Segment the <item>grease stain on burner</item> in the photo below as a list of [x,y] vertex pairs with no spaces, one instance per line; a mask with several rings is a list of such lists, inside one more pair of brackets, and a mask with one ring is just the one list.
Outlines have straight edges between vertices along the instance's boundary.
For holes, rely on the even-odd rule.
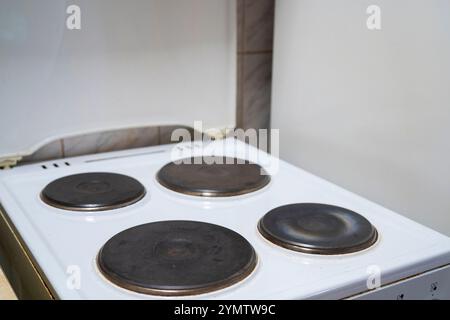
[[75,187],[75,190],[81,193],[90,194],[99,194],[103,193],[110,192],[112,188],[110,183],[109,183],[105,181],[93,180],[94,181],[83,182],[79,184]]

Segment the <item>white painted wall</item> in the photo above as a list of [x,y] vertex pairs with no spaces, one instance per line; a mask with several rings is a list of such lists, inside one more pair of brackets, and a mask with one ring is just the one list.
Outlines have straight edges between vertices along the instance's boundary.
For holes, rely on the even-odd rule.
[[[235,125],[236,93],[236,0],[80,0],[74,1],[48,0],[0,0],[0,159],[31,154],[47,142],[63,137],[92,132],[144,126],[174,124],[192,126],[196,120],[203,121],[204,128]],[[81,12],[81,30],[71,30],[65,26],[70,15],[65,12],[72,3],[79,5]]]
[[[450,1],[446,0],[277,0],[272,127],[281,129],[281,157],[295,164],[450,236]],[[369,31],[366,26],[366,8],[374,3],[382,8],[382,31]]]

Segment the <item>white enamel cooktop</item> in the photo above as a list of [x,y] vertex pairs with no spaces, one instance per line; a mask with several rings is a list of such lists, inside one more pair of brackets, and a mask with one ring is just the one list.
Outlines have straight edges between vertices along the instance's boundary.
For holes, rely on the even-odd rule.
[[[278,172],[273,173],[270,184],[260,191],[244,196],[225,199],[202,199],[178,194],[168,190],[159,185],[155,178],[157,171],[174,157],[183,158],[193,152],[197,154],[206,153],[220,155],[222,142],[214,142],[206,152],[189,144],[154,147],[66,159],[58,162],[58,169],[50,163],[33,164],[0,172],[0,201],[59,297],[63,299],[147,299],[162,298],[135,293],[117,287],[101,277],[96,266],[96,255],[105,242],[119,232],[136,225],[163,220],[189,220],[213,223],[229,228],[241,234],[252,244],[258,256],[258,266],[251,276],[234,286],[212,293],[187,298],[209,299],[288,299],[311,298],[345,298],[367,290],[366,282],[370,272],[379,267],[382,283],[390,283],[450,263],[450,239],[384,208],[280,160]],[[359,253],[337,256],[319,256],[289,251],[266,241],[257,231],[257,224],[260,218],[270,210],[281,205],[304,202],[326,203],[347,208],[364,216],[377,228],[380,238],[374,246]],[[143,200],[129,207],[97,213],[80,213],[53,208],[43,203],[39,197],[41,190],[51,181],[68,175],[87,172],[115,172],[134,177],[146,187],[147,193]],[[273,158],[240,142],[228,138],[225,143],[228,147],[224,153],[230,156],[245,157],[266,167]],[[80,271],[80,289],[75,289],[69,284],[74,267]]]

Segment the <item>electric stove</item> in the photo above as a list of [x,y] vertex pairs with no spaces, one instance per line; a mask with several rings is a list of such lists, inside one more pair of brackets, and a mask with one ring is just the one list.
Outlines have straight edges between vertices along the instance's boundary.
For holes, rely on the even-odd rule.
[[[277,299],[450,298],[450,239],[385,208],[232,138],[208,143],[199,142],[160,146],[85,156],[22,166],[0,171],[0,200],[4,217],[32,266],[53,298],[65,299]],[[27,284],[22,265],[11,263],[9,269],[25,292]],[[183,160],[203,159],[226,159],[222,164],[183,164]]]

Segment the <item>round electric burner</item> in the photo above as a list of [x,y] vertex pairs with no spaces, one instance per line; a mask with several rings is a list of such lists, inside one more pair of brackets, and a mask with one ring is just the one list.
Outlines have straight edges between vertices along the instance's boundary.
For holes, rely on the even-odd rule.
[[256,254],[250,243],[244,238],[235,232],[220,226],[206,223],[189,221],[163,221],[133,227],[114,236],[104,245],[99,254],[97,260],[100,271],[110,281],[123,288],[145,294],[165,296],[185,296],[206,293],[230,286],[244,279],[254,270],[257,260]]
[[130,177],[124,175],[112,173],[84,173],[64,177],[56,180],[47,185],[41,193],[41,199],[49,205],[62,209],[76,211],[98,211],[114,209],[130,205],[142,199],[146,192],[144,186],[136,180]]
[[198,157],[180,160],[180,163],[170,163],[164,166],[157,174],[157,179],[160,184],[169,189],[176,192],[194,196],[213,197],[227,197],[241,195],[256,191],[267,185],[270,181],[270,177],[267,175],[262,167],[249,161],[232,158],[220,157]]
[[372,224],[362,216],[350,210],[330,205],[305,203],[301,204],[292,204],[274,209],[267,213],[260,221],[258,227],[261,234],[267,239],[275,244],[288,249],[305,253],[329,255],[353,253],[367,248],[371,246],[376,242],[378,235],[376,230]]

